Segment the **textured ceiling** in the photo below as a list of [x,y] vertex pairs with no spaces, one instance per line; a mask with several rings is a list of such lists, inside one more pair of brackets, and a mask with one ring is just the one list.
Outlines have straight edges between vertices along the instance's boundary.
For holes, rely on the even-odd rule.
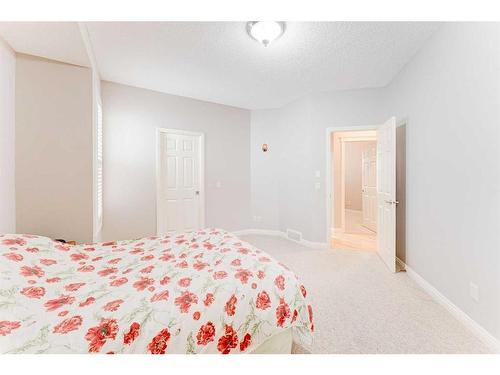
[[273,44],[265,48],[246,35],[244,22],[128,23],[89,23],[88,28],[101,75],[104,79],[179,95],[251,109],[280,107],[310,92],[385,86],[412,57],[439,25],[431,23],[288,23],[286,33]]
[[[102,79],[188,97],[250,109],[280,107],[311,92],[386,86],[440,25],[439,23],[405,22],[289,22],[284,36],[265,49],[246,34],[245,22],[93,22],[86,23]],[[78,38],[78,27],[76,23],[25,23],[23,27],[15,27],[10,23],[0,23],[0,34],[18,51],[88,66],[83,43]]]
[[82,40],[80,31],[77,23],[73,22],[0,22],[0,34],[16,52],[24,53],[83,66],[90,66],[90,64],[86,50]]

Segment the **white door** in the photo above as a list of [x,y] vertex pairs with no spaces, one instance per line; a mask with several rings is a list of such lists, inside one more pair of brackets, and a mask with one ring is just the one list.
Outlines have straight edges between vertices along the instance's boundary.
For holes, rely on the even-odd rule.
[[396,272],[396,250],[395,246],[396,232],[396,154],[395,119],[393,116],[384,124],[379,127],[377,131],[377,214],[378,229],[377,233],[378,243],[378,251],[380,256],[392,272]]
[[204,225],[203,214],[203,178],[202,171],[203,135],[181,131],[160,129],[158,133],[158,170],[157,235],[170,234],[176,232],[193,231],[199,229]]
[[377,231],[377,204],[376,175],[376,144],[374,141],[373,146],[371,144],[367,149],[363,150],[362,157],[362,225],[375,232]]

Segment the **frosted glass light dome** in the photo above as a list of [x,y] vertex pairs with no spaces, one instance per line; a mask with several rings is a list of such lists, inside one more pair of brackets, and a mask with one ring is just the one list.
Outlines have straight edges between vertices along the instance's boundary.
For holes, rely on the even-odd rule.
[[247,31],[250,36],[262,44],[266,47],[272,42],[279,38],[283,34],[285,30],[285,23],[276,21],[251,21],[247,23]]

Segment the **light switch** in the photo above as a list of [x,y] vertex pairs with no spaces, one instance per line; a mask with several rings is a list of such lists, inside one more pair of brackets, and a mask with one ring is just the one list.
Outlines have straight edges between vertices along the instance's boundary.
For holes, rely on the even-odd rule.
[[319,170],[316,170],[315,172],[315,176],[316,178],[320,178],[321,176],[321,174]]

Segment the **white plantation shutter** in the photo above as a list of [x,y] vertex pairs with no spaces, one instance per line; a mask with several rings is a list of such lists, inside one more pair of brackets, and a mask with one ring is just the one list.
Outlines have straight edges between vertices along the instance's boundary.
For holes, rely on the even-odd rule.
[[102,225],[103,209],[103,128],[102,111],[102,107],[101,103],[98,103],[97,108],[97,119],[96,134],[97,132],[96,143],[96,182],[96,201],[97,221],[99,229]]

